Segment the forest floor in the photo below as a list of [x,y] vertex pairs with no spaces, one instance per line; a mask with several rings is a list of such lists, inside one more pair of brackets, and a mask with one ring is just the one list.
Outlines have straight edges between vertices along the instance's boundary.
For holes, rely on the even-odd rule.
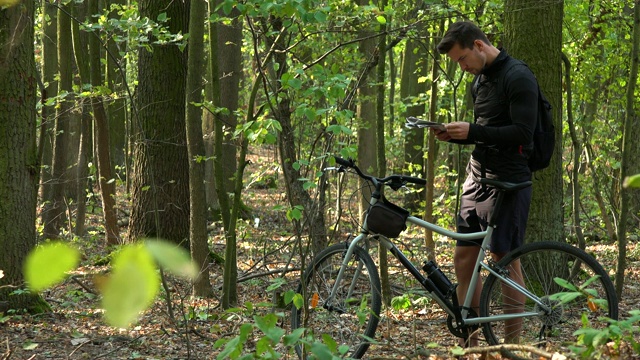
[[[108,251],[102,244],[102,234],[98,233],[76,242],[82,249],[85,255],[81,265],[67,280],[42,294],[52,308],[52,312],[36,315],[12,311],[0,316],[0,360],[21,359],[215,359],[223,349],[215,345],[218,340],[229,340],[239,335],[242,324],[255,322],[252,316],[271,313],[282,314],[277,325],[289,331],[287,310],[272,307],[274,294],[264,289],[271,285],[284,267],[295,268],[298,260],[290,261],[294,238],[290,230],[292,226],[278,205],[286,206],[284,189],[257,186],[255,175],[273,173],[273,167],[268,166],[269,159],[254,159],[248,170],[254,177],[248,178],[249,187],[243,194],[245,203],[253,210],[251,218],[242,222],[238,229],[238,262],[239,268],[238,301],[239,307],[234,311],[221,311],[220,299],[223,280],[221,264],[212,263],[210,280],[217,298],[209,299],[191,298],[188,283],[168,277],[168,286],[172,300],[171,311],[162,295],[140,318],[138,322],[128,329],[112,328],[105,323],[96,284],[96,276],[108,271]],[[386,310],[386,320],[377,333],[377,340],[383,345],[370,348],[365,357],[371,359],[447,359],[453,357],[452,352],[458,340],[448,333],[445,314],[430,304],[409,310]],[[628,317],[629,311],[640,308],[640,249],[632,242],[628,250],[629,255],[623,296],[620,302],[620,320]],[[614,271],[617,251],[615,243],[598,242],[589,244],[588,248],[610,272]],[[440,238],[437,242],[438,262],[445,271],[450,270],[453,242]],[[402,239],[419,262],[424,251],[422,235],[409,233]],[[218,223],[211,226],[212,247],[217,254],[224,254],[224,241]],[[298,273],[294,271],[287,275],[281,290],[295,289]],[[260,337],[260,331],[254,330],[246,345],[253,348]],[[100,229],[98,215],[93,215],[94,229]],[[279,348],[280,352],[286,354],[290,349]],[[295,359],[291,354],[283,358]],[[392,263],[391,271],[396,271]]]

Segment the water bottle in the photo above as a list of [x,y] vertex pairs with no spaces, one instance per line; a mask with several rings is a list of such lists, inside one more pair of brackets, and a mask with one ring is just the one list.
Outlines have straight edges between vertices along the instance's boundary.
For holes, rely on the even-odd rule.
[[452,289],[453,289],[453,285],[443,272],[438,268],[434,261],[425,262],[423,269],[427,274],[428,278],[433,282],[443,295],[447,296]]

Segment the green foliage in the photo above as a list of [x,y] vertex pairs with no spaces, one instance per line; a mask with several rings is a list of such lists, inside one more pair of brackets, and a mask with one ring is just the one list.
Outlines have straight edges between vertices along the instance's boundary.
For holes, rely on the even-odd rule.
[[76,268],[80,260],[80,252],[74,247],[68,244],[61,242],[50,242],[39,246],[29,253],[25,261],[24,272],[24,276],[28,286],[32,291],[37,292],[41,291],[60,282],[66,277],[68,272]]
[[[330,337],[324,334],[322,342],[316,341],[311,337],[305,335],[307,329],[299,328],[287,334],[285,330],[277,326],[278,321],[285,315],[270,313],[262,316],[254,315],[252,323],[245,323],[240,326],[239,333],[234,337],[229,339],[225,338],[217,340],[214,347],[218,349],[222,348],[216,359],[274,359],[289,358],[295,346],[299,345],[305,347],[309,353],[309,359],[333,360],[343,358],[348,350],[348,346],[340,346]],[[276,348],[286,349],[289,353],[280,353]],[[250,340],[256,344],[254,348],[249,347]],[[234,313],[240,309],[231,309],[227,312]],[[244,305],[252,307],[249,303]]]
[[[143,242],[123,246],[113,255],[111,263],[112,270],[109,276],[101,283],[102,305],[105,310],[105,318],[110,325],[123,328],[128,326],[137,319],[138,314],[150,306],[156,297],[160,286],[158,266],[176,275],[189,279],[194,279],[198,274],[198,269],[191,261],[189,254],[186,250],[174,244],[159,240],[147,240]],[[50,242],[39,246],[29,253],[25,262],[24,275],[28,285],[32,291],[39,292],[60,282],[66,277],[68,272],[76,268],[80,259],[80,251],[68,244],[60,242]]]
[[[608,342],[614,341],[615,348],[619,348],[623,342],[627,345],[632,347],[634,353],[639,353],[640,349],[640,344],[636,339],[637,335],[640,334],[640,330],[637,325],[640,321],[640,310],[632,310],[628,319],[623,320],[603,319],[610,323],[608,327],[595,329],[591,327],[588,317],[585,312],[582,316],[582,320],[583,328],[578,330],[574,333],[578,338],[576,345],[569,348],[581,358],[587,359],[598,358],[603,354],[603,350]],[[554,279],[557,284],[571,291],[554,294],[549,298],[552,300],[558,300],[562,304],[570,302],[584,296],[587,300],[587,306],[590,310],[593,306],[599,306],[603,308],[607,308],[606,300],[596,298],[597,294],[594,290],[588,288],[589,284],[598,279],[598,275],[587,280],[582,286],[577,287],[563,279],[557,278]]]
[[592,277],[579,287],[576,286],[561,278],[554,278],[554,281],[563,288],[570,290],[569,292],[563,292],[554,294],[549,297],[552,300],[556,300],[560,301],[560,304],[565,304],[584,296],[586,298],[588,307],[598,306],[604,309],[609,308],[606,299],[600,299],[596,296],[598,295],[596,290],[587,287],[600,277],[596,275]]
[[144,245],[160,267],[176,275],[189,279],[194,279],[199,275],[199,270],[195,264],[191,260],[190,254],[182,248],[173,243],[164,241],[150,240],[145,240]]
[[632,348],[634,354],[640,354],[640,343],[637,339],[640,334],[640,329],[637,327],[640,322],[640,310],[631,310],[629,319],[621,320],[617,320],[607,319],[609,326],[601,329],[595,329],[591,328],[586,314],[583,314],[583,328],[573,334],[578,336],[578,341],[576,345],[571,347],[572,351],[580,357],[585,359],[600,358],[603,353],[603,347],[610,342],[614,342],[614,349],[620,349],[623,343]]
[[638,174],[636,175],[630,176],[626,178],[625,178],[623,186],[625,187],[638,188],[640,187],[640,174]]
[[110,325],[123,328],[127,327],[135,320],[139,313],[151,305],[159,290],[160,282],[152,256],[145,248],[143,244],[135,244],[124,247],[114,258],[112,264],[112,271],[103,288],[102,306],[105,310],[105,318]]

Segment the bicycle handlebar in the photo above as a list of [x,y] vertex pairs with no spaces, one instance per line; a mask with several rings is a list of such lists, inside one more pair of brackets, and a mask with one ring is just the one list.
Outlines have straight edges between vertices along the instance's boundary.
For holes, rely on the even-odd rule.
[[420,185],[426,185],[426,180],[421,178],[411,176],[401,175],[392,175],[382,178],[375,177],[371,175],[364,174],[355,163],[354,159],[345,159],[335,156],[336,163],[340,165],[343,168],[349,168],[354,169],[357,174],[362,178],[366,180],[370,181],[375,185],[379,184],[378,183],[387,185],[393,189],[393,190],[397,190],[408,183]]

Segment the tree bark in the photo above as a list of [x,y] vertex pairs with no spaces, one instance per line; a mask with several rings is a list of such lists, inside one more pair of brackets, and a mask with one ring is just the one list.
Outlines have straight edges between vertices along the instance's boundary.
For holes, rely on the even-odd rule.
[[58,23],[57,29],[59,78],[58,94],[68,93],[65,98],[61,99],[57,108],[55,124],[55,133],[53,147],[52,176],[51,181],[51,196],[43,210],[43,219],[44,225],[43,234],[45,238],[54,239],[59,237],[60,229],[66,225],[66,209],[67,203],[65,193],[66,189],[65,182],[68,164],[67,159],[67,145],[69,137],[72,103],[74,99],[72,86],[73,80],[72,66],[73,62],[73,54],[70,17],[69,16],[70,4],[59,4]]
[[505,0],[505,29],[504,46],[511,55],[526,62],[537,77],[539,85],[553,106],[553,115],[556,131],[556,144],[554,154],[550,165],[547,169],[534,173],[534,187],[526,238],[527,242],[546,240],[564,241],[563,221],[564,217],[562,196],[557,195],[563,193],[562,172],[562,73],[561,66],[563,1],[551,2],[541,2],[537,0]]
[[[57,93],[58,83],[56,76],[58,72],[57,37],[57,19],[58,9],[54,4],[47,2],[43,2],[43,12],[45,21],[43,23],[42,49],[43,59],[42,64],[43,90],[42,99],[44,104],[49,97],[53,97]],[[53,142],[55,119],[54,115],[55,111],[55,106],[51,105],[48,106],[43,104],[42,113],[42,122],[40,129],[38,149],[40,169],[41,198],[43,203],[51,202],[53,186],[51,181],[52,177],[52,167]],[[48,222],[46,212],[42,212],[41,219],[43,223]]]
[[24,281],[22,266],[28,253],[36,244],[36,231],[35,227],[37,194],[38,162],[36,147],[36,108],[38,83],[34,55],[34,30],[35,2],[27,1],[18,5],[0,10],[0,199],[0,265],[4,273],[4,277],[0,279],[0,301],[7,307],[13,309],[31,309],[41,304],[39,296],[25,294],[19,295],[8,295],[16,288],[22,288]]
[[[381,35],[378,41],[378,45],[377,53],[379,56],[377,63],[377,67],[376,86],[375,90],[377,94],[376,105],[376,131],[377,137],[376,139],[377,165],[380,175],[386,175],[385,136],[385,81],[386,73],[385,69],[386,65],[386,35]],[[390,305],[392,296],[388,268],[388,250],[382,243],[378,244],[379,264],[378,264],[380,276],[383,302],[387,305]],[[383,34],[386,30],[386,25],[380,25],[379,31]],[[387,0],[382,0],[381,8],[386,8]]]
[[[234,177],[239,165],[237,160],[239,141],[233,137],[238,121],[235,112],[239,107],[240,81],[243,75],[242,67],[243,63],[242,54],[242,19],[236,8],[227,17],[230,21],[229,26],[220,22],[217,26],[217,53],[223,56],[217,56],[219,69],[217,74],[220,84],[220,90],[223,95],[219,99],[219,106],[227,111],[218,114],[218,119],[221,123],[223,132],[222,154],[216,154],[221,157],[222,161],[214,171],[221,171],[224,185],[224,191],[233,192],[235,181]],[[220,10],[220,16],[224,16]],[[218,0],[221,4],[223,0]]]
[[202,101],[203,79],[201,75],[204,69],[204,22],[207,14],[205,0],[191,0],[190,7],[188,59],[188,66],[186,88],[186,129],[189,165],[190,211],[190,250],[192,259],[200,269],[199,275],[194,282],[192,291],[194,296],[203,297],[213,297],[213,291],[209,278],[209,254],[207,224],[207,208],[204,181],[204,159],[205,153],[202,129],[202,111],[199,105]]
[[[400,91],[402,101],[406,103],[406,107],[405,118],[410,116],[419,118],[425,116],[426,104],[422,101],[416,101],[421,94],[425,94],[426,90],[426,82],[419,79],[426,76],[428,68],[427,60],[428,56],[423,50],[422,44],[417,39],[407,39],[406,46],[404,52],[401,77],[401,87]],[[413,176],[426,177],[426,172],[424,167],[425,151],[425,129],[409,129],[404,132],[404,164],[403,169],[408,169]],[[412,193],[405,194],[405,206],[413,211],[419,210],[419,201],[424,198],[424,192],[420,193]],[[424,28],[418,25],[417,32],[424,35]]]
[[[89,173],[88,164],[91,158],[93,140],[93,132],[90,101],[87,99],[80,100],[81,116],[79,135],[80,135],[76,171],[77,176],[76,185],[76,213],[74,235],[81,237],[85,234],[86,207],[86,198]],[[88,55],[89,51],[88,45],[90,33],[81,30],[77,21],[72,23],[74,46],[74,54],[76,61],[80,84],[90,84],[90,67]],[[91,21],[88,17],[88,4],[78,4],[73,8],[75,17],[81,21]]]
[[[152,53],[143,48],[139,50],[138,71],[139,84],[137,89],[136,106],[138,113],[133,117],[135,131],[134,160],[131,184],[131,214],[129,232],[129,241],[144,237],[158,237],[182,244],[188,249],[189,223],[189,201],[188,156],[186,142],[185,109],[186,55],[177,44],[154,45]],[[186,4],[180,1],[162,0],[145,0],[139,2],[140,15],[156,20],[161,13],[165,13],[168,19],[165,25],[172,33],[187,32],[188,13]]]
[[[630,57],[631,61],[626,93],[625,118],[623,130],[623,140],[621,169],[621,182],[627,177],[640,173],[640,143],[638,142],[640,121],[636,111],[637,101],[635,93],[638,76],[638,67],[640,51],[640,0],[634,0],[634,14],[632,38],[633,43]],[[627,229],[637,228],[638,224],[637,215],[639,208],[639,195],[637,189],[627,189],[621,189],[621,200],[618,233],[618,261],[615,279],[616,291],[619,298],[622,294],[626,264]]]
[[[96,154],[98,169],[98,180],[100,188],[104,220],[105,234],[105,240],[107,245],[116,245],[121,243],[117,219],[115,196],[116,196],[115,180],[113,176],[113,170],[111,162],[108,120],[101,94],[92,96],[92,106],[95,122],[96,144]],[[90,36],[89,41],[90,65],[91,73],[90,77],[92,86],[95,92],[103,84],[100,57],[100,53],[101,45],[97,36]],[[98,13],[97,1],[91,1],[89,14]]]

